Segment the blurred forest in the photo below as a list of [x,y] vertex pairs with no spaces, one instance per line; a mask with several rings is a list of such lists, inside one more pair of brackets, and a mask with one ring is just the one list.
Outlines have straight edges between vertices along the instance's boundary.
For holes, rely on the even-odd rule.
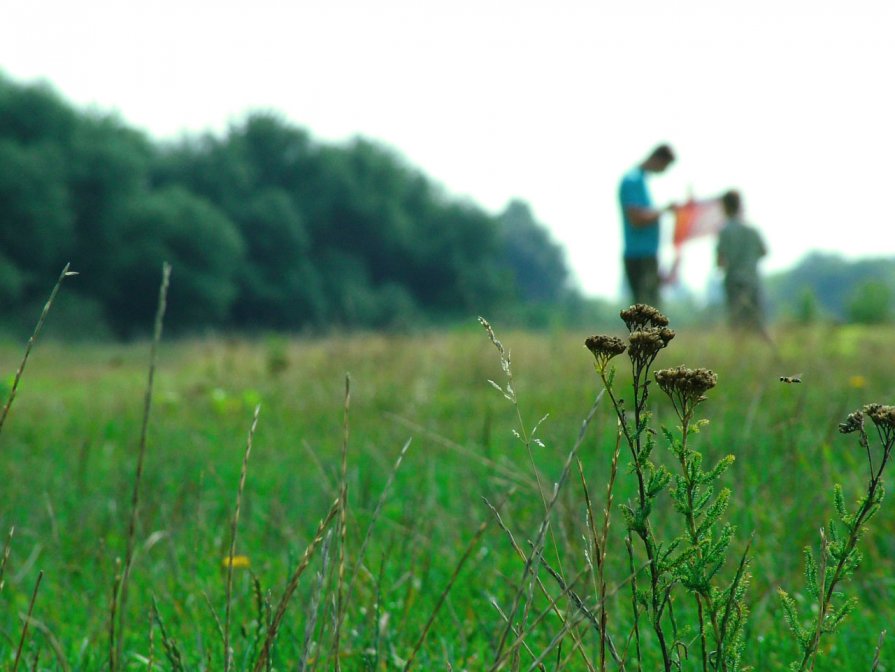
[[68,260],[81,276],[65,288],[70,297],[55,317],[69,336],[127,337],[141,334],[148,326],[155,304],[163,259],[174,268],[166,327],[182,333],[208,329],[271,330],[317,330],[336,327],[402,328],[468,318],[483,312],[530,326],[605,312],[607,305],[581,297],[571,286],[563,251],[522,201],[512,201],[500,216],[490,215],[471,202],[447,196],[438,185],[386,148],[360,138],[344,145],[326,145],[272,113],[253,113],[223,136],[187,137],[175,143],[156,143],[111,115],[74,109],[46,85],[20,85],[0,75],[0,304],[7,333],[32,324],[58,272]]
[[794,268],[770,277],[767,282],[768,299],[778,318],[801,323],[825,322],[871,324],[890,323],[895,315],[895,258],[869,258],[850,261],[836,254],[813,252],[804,257]]
[[[614,325],[614,304],[584,297],[571,285],[563,250],[522,200],[514,200],[496,217],[467,200],[450,197],[432,180],[387,148],[361,138],[339,145],[321,143],[274,113],[253,113],[222,136],[207,135],[161,144],[109,114],[75,109],[45,84],[19,84],[0,75],[0,335],[27,336],[60,269],[68,261],[81,276],[66,286],[66,300],[55,307],[52,330],[68,338],[128,338],[147,332],[156,301],[162,261],[174,267],[166,328],[184,334],[215,330],[262,331],[322,331],[337,328],[404,329],[451,323],[484,314],[508,326],[549,327]],[[790,271],[770,277],[767,284],[769,309],[777,318],[806,322],[823,321],[890,322],[895,285],[895,258],[849,262],[833,255],[811,254]],[[719,306],[680,305],[678,323],[710,323],[724,319]]]

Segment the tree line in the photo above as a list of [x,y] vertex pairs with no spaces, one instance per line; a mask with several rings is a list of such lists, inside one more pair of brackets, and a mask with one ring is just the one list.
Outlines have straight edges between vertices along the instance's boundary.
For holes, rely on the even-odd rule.
[[69,261],[81,276],[68,287],[70,311],[88,331],[128,337],[145,329],[155,305],[162,261],[174,267],[166,326],[182,332],[211,328],[301,330],[338,326],[377,328],[447,320],[493,311],[524,312],[534,306],[581,306],[583,299],[569,287],[565,255],[523,201],[512,201],[503,213],[493,216],[472,202],[452,196],[388,148],[360,138],[344,144],[325,144],[273,113],[252,113],[221,136],[211,134],[158,143],[113,115],[75,109],[46,84],[18,84],[0,74],[0,308],[8,324],[31,318],[62,266]]

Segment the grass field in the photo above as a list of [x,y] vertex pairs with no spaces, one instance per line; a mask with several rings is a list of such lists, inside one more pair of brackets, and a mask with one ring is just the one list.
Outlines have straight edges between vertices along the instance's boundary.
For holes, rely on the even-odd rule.
[[[551,493],[600,387],[583,333],[497,333],[512,355],[512,376],[520,412],[487,381],[506,382],[497,351],[477,323],[467,329],[414,336],[355,335],[321,340],[226,339],[162,342],[156,372],[123,627],[117,669],[222,670],[231,526],[253,410],[261,405],[239,511],[232,591],[232,670],[254,669],[287,584],[333,502],[340,497],[342,447],[347,444],[345,546],[340,546],[340,515],[329,524],[288,604],[269,659],[260,669],[377,670],[404,669],[491,670],[496,653],[514,640],[495,605],[507,613],[519,591],[528,608],[513,619],[525,642],[503,669],[529,669],[545,650],[544,669],[599,669],[599,636],[587,620],[570,629],[558,646],[550,647],[563,622],[581,613],[545,566],[555,569],[593,611],[598,601],[585,550],[588,530],[583,481],[601,522],[616,435],[615,413],[603,397],[579,447],[584,480],[574,468],[557,499],[538,576],[558,607],[523,581],[524,564],[483,498],[495,505],[524,553],[535,540]],[[150,345],[64,345],[47,340],[35,348],[0,438],[0,531],[15,527],[0,594],[0,669],[45,670],[109,670],[112,597],[126,556]],[[854,436],[838,434],[837,425],[862,404],[895,399],[893,330],[816,327],[776,331],[777,355],[761,342],[734,341],[723,331],[679,332],[655,365],[709,367],[719,376],[698,414],[711,422],[691,439],[709,464],[732,452],[737,459],[721,480],[733,492],[725,518],[737,528],[724,574],[731,575],[751,535],[745,662],[759,670],[783,670],[798,656],[775,591],[782,585],[810,615],[802,548],[821,544],[818,530],[833,517],[832,488],[840,482],[850,507],[866,487],[866,459]],[[886,500],[862,541],[863,563],[843,591],[860,602],[835,635],[822,639],[816,670],[871,670],[879,636],[895,616],[895,506]],[[621,453],[607,548],[607,629],[632,669],[630,574],[619,505],[636,497],[629,455]],[[652,520],[657,534],[675,534],[680,526],[669,500],[660,496]],[[680,627],[682,670],[702,669],[694,630]],[[0,367],[8,393],[23,345],[0,346]],[[667,399],[654,390],[649,402],[657,425],[678,425]],[[883,642],[877,670],[895,669],[895,639]],[[644,669],[660,669],[655,643],[643,633]],[[529,453],[513,431],[526,435],[547,413]],[[692,605],[682,598],[675,614],[681,625],[692,620]],[[660,435],[655,460],[674,466]],[[622,391],[631,375],[619,358],[617,385]],[[798,373],[802,384],[781,383],[778,376]],[[25,618],[41,571],[31,620]],[[346,424],[345,375],[351,373]],[[393,465],[409,440],[400,469]],[[24,623],[30,625],[18,654]]]

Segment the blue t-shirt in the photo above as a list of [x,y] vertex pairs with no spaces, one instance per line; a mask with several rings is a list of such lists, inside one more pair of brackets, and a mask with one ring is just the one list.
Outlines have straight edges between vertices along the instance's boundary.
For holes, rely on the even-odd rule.
[[653,204],[646,183],[645,171],[639,167],[635,167],[623,176],[619,189],[619,199],[622,213],[624,240],[624,258],[649,258],[654,257],[658,254],[659,244],[659,225],[658,221],[636,228],[631,222],[626,211],[629,206],[652,208]]

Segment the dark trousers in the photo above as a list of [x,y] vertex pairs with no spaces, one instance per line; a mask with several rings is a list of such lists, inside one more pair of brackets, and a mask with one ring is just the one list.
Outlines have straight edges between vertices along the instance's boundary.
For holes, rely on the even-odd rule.
[[755,283],[733,282],[727,281],[725,285],[729,321],[732,328],[764,332],[764,319],[759,288]]
[[659,292],[660,282],[658,268],[658,261],[656,257],[647,257],[643,258],[625,258],[624,263],[627,280],[632,293],[634,303],[644,303],[655,307],[659,307]]

